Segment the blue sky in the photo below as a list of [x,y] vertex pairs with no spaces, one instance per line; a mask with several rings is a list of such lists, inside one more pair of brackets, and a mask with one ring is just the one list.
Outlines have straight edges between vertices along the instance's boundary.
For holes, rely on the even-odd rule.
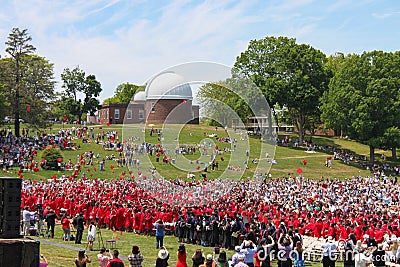
[[219,0],[211,1],[156,0],[152,1],[136,0],[70,0],[66,1],[48,0],[0,0],[0,56],[5,57],[4,44],[12,27],[27,28],[38,54],[45,57],[55,64],[55,75],[58,82],[64,67],[73,68],[78,65],[88,74],[95,74],[103,88],[101,99],[112,96],[115,88],[118,84],[126,82],[142,84],[153,75],[170,66],[191,61],[210,61],[232,66],[237,56],[246,49],[248,42],[252,39],[258,39],[268,36],[285,36],[297,39],[297,43],[307,43],[329,55],[336,52],[353,53],[376,50],[393,51],[399,50],[400,34],[400,1],[394,0],[250,0],[239,1]]

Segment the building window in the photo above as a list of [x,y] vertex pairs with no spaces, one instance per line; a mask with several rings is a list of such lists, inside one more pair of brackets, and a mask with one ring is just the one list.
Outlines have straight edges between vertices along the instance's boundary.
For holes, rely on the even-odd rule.
[[127,109],[126,113],[127,111],[126,118],[128,119],[132,119],[132,110],[131,109]]
[[103,117],[104,119],[108,119],[108,110],[104,110],[103,113],[104,116]]
[[151,102],[151,113],[154,113],[155,111],[155,102]]
[[140,109],[138,114],[139,120],[143,120],[144,118],[144,110]]
[[120,110],[119,109],[115,109],[114,114],[114,118],[117,120],[119,120],[120,116]]

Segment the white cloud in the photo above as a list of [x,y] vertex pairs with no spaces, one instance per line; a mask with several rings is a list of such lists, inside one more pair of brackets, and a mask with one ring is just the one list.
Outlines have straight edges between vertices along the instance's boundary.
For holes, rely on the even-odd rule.
[[[96,34],[96,30],[100,31],[102,25],[96,25],[87,32],[83,31],[76,24],[84,20],[85,13],[92,9],[94,14],[109,6],[96,9],[96,1],[90,1],[80,7],[79,2],[72,3],[72,7],[58,6],[51,16],[40,18],[33,20],[34,17],[40,17],[38,11],[42,6],[28,10],[20,9],[20,21],[32,20],[32,25],[28,27],[40,54],[45,56],[55,63],[56,77],[58,78],[65,67],[74,68],[77,64],[88,73],[94,73],[105,89],[103,97],[112,95],[113,91],[118,84],[124,82],[142,83],[155,73],[169,66],[193,60],[222,60],[218,52],[225,49],[236,50],[234,42],[231,47],[226,47],[225,40],[231,40],[237,30],[254,20],[254,16],[247,17],[243,13],[246,3],[233,4],[228,1],[222,1],[215,5],[211,2],[205,2],[188,7],[186,1],[174,1],[168,6],[161,9],[161,16],[157,19],[144,18],[136,21],[132,24],[124,24],[114,29],[114,33],[107,36]],[[54,31],[53,25],[58,18],[57,25],[66,25],[66,30]],[[105,20],[117,21],[118,13]],[[124,17],[127,11],[122,11]],[[45,12],[50,12],[49,7]]]
[[398,15],[400,14],[400,11],[392,11],[394,12],[382,13],[372,13],[372,15],[374,18],[383,19],[393,16]]
[[306,35],[308,35],[314,31],[314,30],[317,26],[317,24],[308,24],[301,27],[297,27],[290,30],[289,31],[289,36],[294,36],[297,38],[301,38],[305,36]]

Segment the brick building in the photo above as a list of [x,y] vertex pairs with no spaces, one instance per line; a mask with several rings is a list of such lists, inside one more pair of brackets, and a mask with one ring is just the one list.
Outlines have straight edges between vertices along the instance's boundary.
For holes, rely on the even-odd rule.
[[127,105],[125,104],[103,104],[101,109],[98,110],[97,119],[99,124],[108,124],[106,123],[115,124],[121,124],[123,123],[127,107]]
[[102,124],[121,124],[123,123],[128,124],[145,123],[160,124],[164,123],[175,124],[184,124],[188,123],[195,124],[199,124],[199,106],[193,104],[192,90],[189,84],[184,81],[183,77],[173,72],[169,71],[158,74],[147,83],[145,91],[141,91],[135,94],[134,98],[128,105],[118,104],[105,104],[98,112],[98,122]]

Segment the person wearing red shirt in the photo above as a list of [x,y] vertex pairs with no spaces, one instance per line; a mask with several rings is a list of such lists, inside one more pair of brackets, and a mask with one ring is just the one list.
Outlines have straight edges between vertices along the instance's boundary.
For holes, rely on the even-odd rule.
[[318,238],[320,238],[322,236],[323,224],[321,220],[322,219],[318,219],[316,223],[315,222],[314,232],[314,236]]
[[113,253],[113,259],[111,259],[107,265],[107,267],[123,267],[125,266],[123,261],[118,258],[119,255],[119,251],[118,250],[114,250]]
[[382,243],[384,240],[385,231],[382,229],[380,224],[378,224],[375,232],[375,239],[377,242],[378,243]]
[[64,235],[63,240],[66,241],[70,241],[70,224],[71,222],[67,215],[64,215],[61,220],[61,223]]

